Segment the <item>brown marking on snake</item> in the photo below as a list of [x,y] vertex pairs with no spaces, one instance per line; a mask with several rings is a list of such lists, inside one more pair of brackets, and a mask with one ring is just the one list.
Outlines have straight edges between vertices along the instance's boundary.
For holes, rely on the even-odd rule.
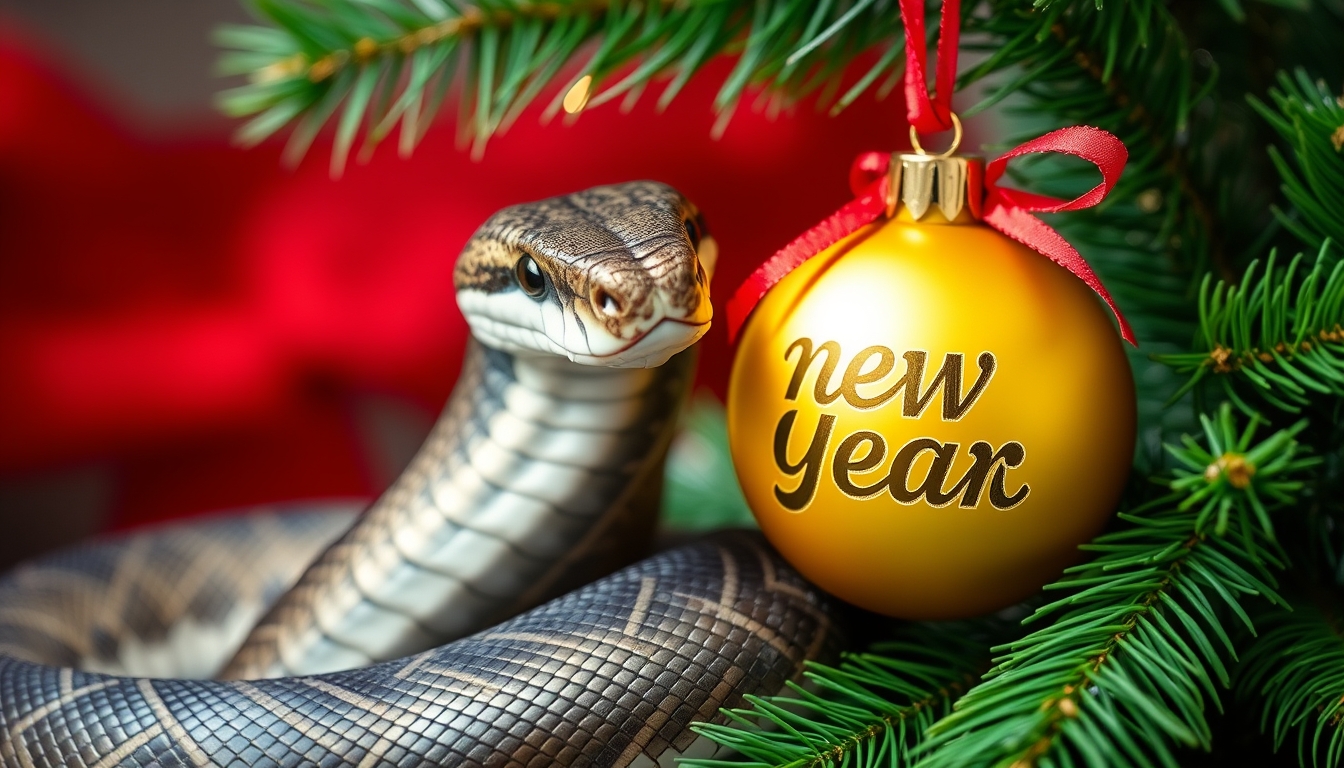
[[209,758],[195,741],[190,736],[182,725],[170,711],[156,691],[151,680],[141,679],[136,682],[139,690],[160,723],[164,725],[167,732],[175,741],[176,745],[184,751],[196,766],[208,766],[210,762]]
[[112,751],[101,758],[92,768],[111,768],[118,765],[141,747],[164,732],[164,726],[160,723],[155,723],[119,745]]
[[[8,732],[8,738],[2,746],[0,753],[6,752],[10,755],[15,755],[16,746],[27,730],[50,715],[85,696],[115,685],[118,681],[108,680],[88,685],[69,692],[29,712],[11,726]],[[18,755],[22,763],[30,765],[26,750]]]
[[328,730],[318,722],[308,717],[249,683],[239,682],[234,684],[236,690],[245,697],[280,719],[294,729],[321,745],[334,754],[341,754],[348,748],[342,747],[341,742],[346,740]]
[[652,577],[642,577],[641,582],[641,587],[630,615],[623,630],[626,635],[635,635],[643,622],[652,601],[653,594],[658,581]]

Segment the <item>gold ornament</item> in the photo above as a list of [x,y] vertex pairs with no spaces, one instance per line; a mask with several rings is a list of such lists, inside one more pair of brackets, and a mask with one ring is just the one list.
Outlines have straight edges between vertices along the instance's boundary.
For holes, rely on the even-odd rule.
[[977,160],[899,154],[893,161],[895,217],[866,227],[802,264],[771,289],[756,307],[741,338],[730,380],[728,418],[731,451],[743,490],[766,536],[807,578],[846,601],[889,615],[914,619],[965,617],[996,610],[1033,594],[1079,556],[1076,548],[1099,531],[1113,510],[1130,467],[1136,428],[1135,391],[1125,354],[1107,311],[1088,286],[1060,266],[973,219],[966,195],[980,195]]

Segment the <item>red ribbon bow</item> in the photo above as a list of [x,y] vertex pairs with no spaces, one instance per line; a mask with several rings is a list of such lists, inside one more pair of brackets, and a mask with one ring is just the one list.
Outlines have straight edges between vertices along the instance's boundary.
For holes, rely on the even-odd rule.
[[[1086,126],[1075,126],[1057,130],[1023,144],[987,164],[985,174],[985,195],[982,201],[969,201],[973,211],[980,209],[984,223],[1051,259],[1085,282],[1106,302],[1117,318],[1123,339],[1137,346],[1132,330],[1102,283],[1081,255],[1057,231],[1031,214],[1038,211],[1049,213],[1084,209],[1098,204],[1113,188],[1127,162],[1127,150],[1118,138],[1103,130]],[[823,250],[884,215],[890,155],[869,152],[857,159],[851,170],[850,182],[856,198],[824,221],[809,229],[766,261],[740,286],[727,306],[729,338],[732,342],[763,295],[786,275]],[[1070,201],[997,186],[1010,160],[1023,154],[1057,152],[1076,156],[1095,164],[1102,173],[1102,182],[1080,197]]]

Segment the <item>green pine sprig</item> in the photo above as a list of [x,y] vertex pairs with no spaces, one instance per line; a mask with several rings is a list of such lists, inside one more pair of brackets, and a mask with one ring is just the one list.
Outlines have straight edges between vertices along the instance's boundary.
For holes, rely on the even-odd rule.
[[1274,606],[1257,616],[1257,622],[1266,630],[1248,647],[1238,678],[1238,696],[1243,701],[1258,700],[1261,710],[1261,730],[1272,733],[1276,751],[1295,735],[1297,756],[1302,766],[1335,766],[1344,764],[1344,641],[1344,628],[1339,617],[1306,600],[1299,600],[1290,605]]
[[[749,84],[768,81],[785,100],[830,88],[828,100],[840,109],[876,83],[886,79],[900,66],[900,19],[892,0],[813,1],[803,0],[659,0],[631,3],[608,0],[549,0],[545,2],[477,0],[468,6],[448,0],[253,0],[257,11],[271,26],[228,27],[220,31],[217,41],[230,50],[220,62],[223,73],[248,75],[250,83],[222,94],[221,105],[230,115],[255,117],[240,130],[239,139],[250,145],[293,123],[288,157],[300,159],[323,126],[336,123],[333,169],[340,171],[360,135],[367,153],[400,125],[401,150],[407,154],[421,138],[451,88],[460,88],[461,126],[475,136],[478,151],[491,134],[507,128],[532,101],[557,82],[567,86],[553,97],[549,114],[564,106],[570,111],[622,97],[637,97],[655,77],[669,79],[658,101],[665,106],[706,62],[723,53],[737,53],[738,63],[721,88],[715,106],[726,116],[732,112]],[[845,93],[833,90],[853,59],[877,46],[885,49]]]
[[866,653],[845,653],[839,666],[810,663],[805,670],[806,685],[790,683],[788,695],[768,697],[747,696],[747,707],[725,710],[726,724],[695,723],[691,728],[721,746],[734,750],[741,757],[731,760],[702,759],[682,761],[683,768],[817,768],[909,766],[913,763],[916,749],[930,725],[950,711],[952,702],[973,684],[988,663],[986,633],[1000,631],[994,621],[906,625],[896,638],[876,644]]
[[1253,261],[1238,282],[1205,276],[1199,294],[1199,330],[1192,351],[1155,356],[1189,378],[1176,396],[1208,386],[1247,413],[1254,413],[1261,402],[1286,413],[1298,413],[1316,400],[1344,396],[1344,273],[1333,252],[1332,237],[1344,237],[1344,107],[1323,83],[1313,82],[1300,70],[1292,76],[1280,72],[1279,88],[1271,91],[1274,109],[1253,97],[1250,102],[1292,149],[1292,163],[1274,146],[1268,150],[1283,181],[1283,192],[1294,208],[1290,214],[1275,207],[1275,215],[1290,232],[1319,251],[1311,261],[1300,255],[1283,267],[1272,252],[1262,272]]
[[1250,97],[1251,104],[1282,138],[1291,152],[1291,161],[1276,147],[1271,146],[1268,151],[1283,181],[1282,192],[1294,209],[1291,214],[1275,207],[1275,214],[1284,226],[1312,248],[1323,249],[1328,240],[1344,244],[1344,97],[1334,94],[1324,82],[1311,80],[1305,71],[1298,69],[1291,75],[1283,71],[1278,75],[1279,88],[1269,90],[1273,108],[1256,98]]
[[[1088,0],[1042,4],[1032,13],[1015,0],[989,0],[986,11],[967,20],[968,48],[982,52],[986,58],[961,76],[962,85],[984,80],[994,83],[984,99],[965,112],[973,115],[1006,101],[1009,113],[1020,116],[1024,132],[1006,145],[1063,125],[1085,124],[1103,128],[1118,136],[1130,151],[1126,170],[1107,199],[1095,209],[1062,215],[1050,221],[1088,258],[1132,321],[1142,343],[1186,343],[1195,319],[1188,299],[1193,298],[1195,275],[1225,258],[1206,166],[1215,158],[1191,151],[1212,129],[1211,120],[1195,115],[1195,106],[1208,96],[1216,81],[1216,66],[1200,63],[1167,2],[1147,0],[1102,5]],[[1047,161],[1036,166],[1024,162],[1018,175],[1033,189],[1064,197],[1073,197],[1097,184],[1097,173],[1089,164]]]
[[1127,525],[1083,547],[1099,554],[1095,561],[1069,569],[1065,578],[1046,589],[1071,593],[1036,611],[1027,623],[1050,622],[1025,637],[996,649],[1003,654],[983,681],[959,700],[953,713],[933,726],[923,747],[929,754],[920,767],[1177,765],[1176,746],[1211,748],[1211,734],[1205,713],[1209,704],[1220,706],[1218,688],[1230,685],[1229,659],[1237,653],[1224,625],[1224,613],[1252,629],[1246,605],[1253,596],[1280,603],[1270,570],[1284,567],[1270,518],[1260,512],[1292,501],[1301,474],[1318,462],[1305,456],[1293,437],[1306,427],[1305,421],[1255,444],[1252,439],[1254,423],[1238,431],[1231,408],[1223,407],[1215,419],[1203,418],[1204,445],[1190,441],[1170,451],[1183,468],[1172,483],[1174,493],[1119,515]]
[[1326,240],[1315,258],[1309,261],[1300,254],[1283,267],[1272,252],[1262,272],[1256,262],[1252,262],[1239,284],[1211,283],[1211,276],[1206,276],[1199,295],[1200,329],[1196,350],[1156,357],[1190,378],[1178,395],[1212,381],[1216,390],[1248,414],[1256,412],[1256,402],[1247,393],[1279,410],[1297,414],[1315,398],[1344,396],[1344,263],[1330,258],[1330,241]]

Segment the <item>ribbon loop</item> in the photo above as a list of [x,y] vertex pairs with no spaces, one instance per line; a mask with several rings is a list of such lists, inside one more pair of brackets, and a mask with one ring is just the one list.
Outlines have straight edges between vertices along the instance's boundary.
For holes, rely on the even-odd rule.
[[[1127,161],[1127,149],[1117,137],[1104,130],[1089,126],[1073,126],[1054,131],[1024,143],[987,164],[985,180],[987,190],[1025,210],[1049,213],[1084,209],[1098,204],[1115,186]],[[1092,163],[1102,172],[1103,181],[1083,195],[1072,201],[1065,202],[1052,197],[998,187],[997,183],[1006,171],[1008,161],[1016,157],[1035,153],[1061,153],[1075,156]]]
[[[1088,126],[1074,126],[1057,130],[1022,144],[989,163],[986,168],[985,184],[986,188],[983,219],[988,225],[1040,253],[1068,270],[1092,288],[1108,305],[1117,319],[1122,337],[1131,344],[1138,346],[1132,329],[1105,287],[1078,251],[1053,228],[1031,214],[1037,211],[1050,213],[1083,209],[1097,205],[1115,186],[1127,161],[1127,149],[1117,137],[1103,130]],[[1074,155],[1094,164],[1102,174],[1102,182],[1084,194],[1070,201],[997,186],[1010,159],[1027,154],[1049,152]]]
[[873,183],[887,176],[890,158],[889,154],[878,152],[867,152],[857,157],[851,166],[849,177],[849,183],[851,191],[856,197],[863,195]]

